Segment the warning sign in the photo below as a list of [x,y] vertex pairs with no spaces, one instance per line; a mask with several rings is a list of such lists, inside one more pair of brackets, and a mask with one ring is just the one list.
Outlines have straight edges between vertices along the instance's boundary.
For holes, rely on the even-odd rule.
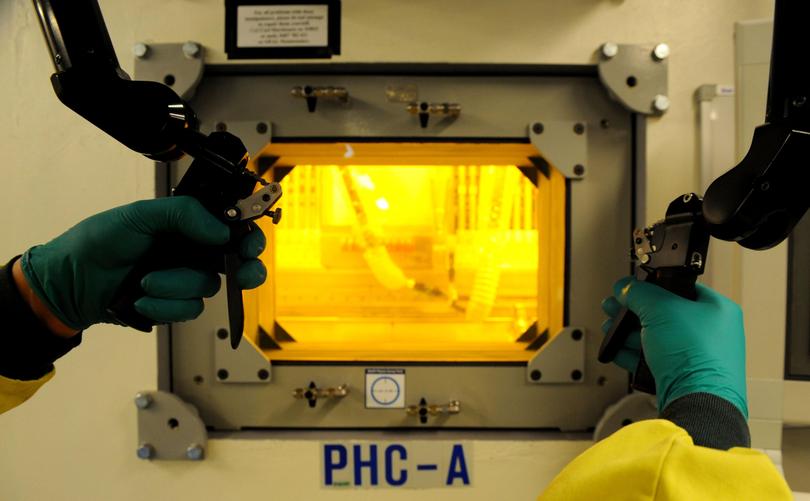
[[237,48],[290,47],[322,47],[328,45],[329,5],[240,5],[237,10]]

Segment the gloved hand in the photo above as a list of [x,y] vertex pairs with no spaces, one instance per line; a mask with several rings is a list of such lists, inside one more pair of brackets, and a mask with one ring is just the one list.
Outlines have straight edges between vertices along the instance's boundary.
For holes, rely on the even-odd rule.
[[[114,319],[106,310],[122,282],[133,267],[147,252],[160,235],[179,234],[203,245],[224,245],[230,238],[230,228],[218,220],[194,198],[180,196],[136,202],[100,213],[81,222],[47,244],[33,247],[24,254],[21,261],[23,273],[28,284],[36,295],[62,323],[71,328],[81,330],[97,323],[114,323]],[[158,322],[182,321],[196,318],[203,310],[203,298],[212,296],[220,289],[220,276],[214,272],[185,268],[149,272],[140,283],[147,295],[135,302],[135,309],[141,314]],[[255,288],[265,281],[266,269],[257,258],[264,248],[266,239],[257,226],[240,242],[240,255],[245,260],[237,274],[238,284],[245,289]]]
[[655,379],[659,413],[676,399],[692,393],[703,392],[713,394],[732,403],[747,417],[745,362],[745,343],[742,312],[737,304],[704,285],[696,283],[697,301],[691,301],[652,284],[626,277],[614,283],[614,296],[606,298],[602,303],[603,310],[610,318],[603,323],[602,330],[607,333],[622,306],[626,306],[639,317],[642,328],[630,336],[613,362],[630,371],[634,371],[639,359],[639,351],[642,346],[646,360]]

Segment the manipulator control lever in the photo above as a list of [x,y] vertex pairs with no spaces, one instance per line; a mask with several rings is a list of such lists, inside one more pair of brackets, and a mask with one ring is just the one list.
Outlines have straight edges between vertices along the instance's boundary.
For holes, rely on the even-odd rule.
[[293,97],[306,99],[307,108],[310,113],[315,112],[317,104],[319,98],[334,100],[344,104],[348,102],[349,98],[349,92],[345,87],[333,86],[314,86],[307,85],[303,86],[296,86],[291,89],[291,94]]
[[460,401],[456,400],[452,400],[446,404],[442,405],[432,404],[428,404],[425,398],[421,398],[418,405],[411,405],[406,408],[407,415],[419,417],[418,418],[421,424],[426,424],[429,416],[433,416],[457,414],[461,411]]
[[411,102],[407,107],[407,111],[412,114],[418,115],[421,128],[426,128],[428,124],[430,116],[458,117],[461,112],[461,105],[457,103],[446,103]]
[[319,389],[313,380],[306,388],[296,388],[292,394],[294,398],[307,400],[309,407],[313,408],[316,406],[318,399],[331,398],[344,398],[348,393],[348,388],[346,384],[342,384],[336,387],[320,388]]

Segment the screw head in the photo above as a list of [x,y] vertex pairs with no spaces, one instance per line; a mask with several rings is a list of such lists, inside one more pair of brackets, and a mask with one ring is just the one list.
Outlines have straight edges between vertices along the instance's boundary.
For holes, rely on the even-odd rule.
[[670,101],[668,97],[664,95],[656,95],[652,103],[652,106],[655,111],[662,113],[668,110],[670,106]]
[[576,123],[573,128],[574,133],[578,135],[582,135],[585,131],[585,125],[581,123]]
[[618,44],[611,42],[607,42],[602,45],[600,50],[603,57],[607,59],[610,59],[617,55],[618,51]]
[[263,134],[267,133],[268,129],[268,127],[267,123],[263,122],[258,122],[256,128],[257,133],[262,134]]
[[532,125],[532,132],[536,134],[540,134],[543,133],[544,129],[544,125],[541,123],[537,122]]
[[577,381],[581,380],[582,378],[582,372],[579,370],[573,370],[571,374],[571,376],[572,380]]
[[145,460],[150,459],[154,456],[154,449],[152,445],[146,443],[139,445],[136,452],[138,458]]
[[134,400],[137,408],[141,409],[145,409],[149,407],[153,401],[151,395],[143,393],[137,393]]
[[198,444],[191,444],[186,451],[186,457],[190,460],[202,460],[204,452],[203,448]]
[[201,51],[200,45],[194,42],[185,42],[182,47],[183,54],[189,59],[193,59],[198,57]]
[[576,176],[583,176],[585,173],[585,168],[582,164],[578,164],[574,166],[573,171]]
[[236,219],[234,218],[238,217],[238,213],[237,209],[233,208],[230,208],[225,211],[226,216],[231,219]]
[[792,101],[792,106],[799,108],[804,106],[805,105],[807,101],[807,97],[805,96],[796,96]]
[[542,374],[540,370],[531,370],[530,377],[532,381],[538,381],[542,378]]
[[259,213],[263,212],[263,207],[262,205],[257,203],[258,204],[253,204],[251,208],[254,213]]
[[652,58],[657,61],[661,61],[669,57],[670,53],[670,47],[665,43],[658,43],[654,48],[652,52]]
[[146,57],[148,53],[149,49],[148,45],[142,42],[138,42],[133,45],[132,52],[135,57],[141,59]]

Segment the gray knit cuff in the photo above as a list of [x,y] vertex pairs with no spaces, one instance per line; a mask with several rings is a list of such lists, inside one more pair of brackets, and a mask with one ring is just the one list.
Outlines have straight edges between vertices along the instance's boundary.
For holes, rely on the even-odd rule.
[[728,401],[710,393],[692,393],[677,399],[669,404],[663,411],[660,417],[671,421],[688,432],[696,445],[722,450],[727,450],[733,447],[750,447],[750,434],[745,418],[738,408]]

